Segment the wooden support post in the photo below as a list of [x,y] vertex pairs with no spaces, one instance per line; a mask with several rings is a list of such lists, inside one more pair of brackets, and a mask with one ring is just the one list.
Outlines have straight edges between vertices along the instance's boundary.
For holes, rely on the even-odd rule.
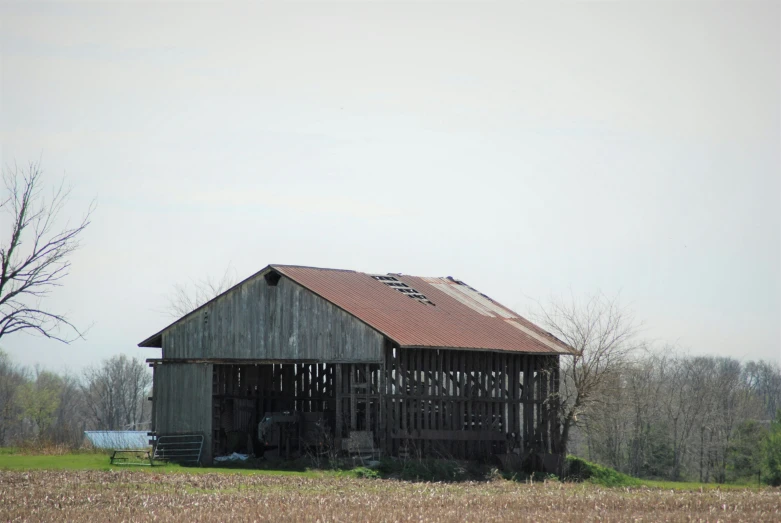
[[544,452],[550,452],[549,425],[549,406],[547,402],[548,385],[550,377],[549,371],[548,358],[538,358],[542,364],[539,370],[539,376],[540,386],[539,390],[540,394],[539,398],[542,403],[539,406],[541,413],[541,439]]
[[521,398],[521,365],[522,355],[513,355],[511,362],[512,396],[513,401],[512,406],[511,421],[511,425],[515,438],[515,444],[521,449],[522,432],[521,431],[521,406],[520,402]]
[[336,452],[340,452],[341,448],[343,429],[343,399],[342,376],[342,368],[343,364],[337,363],[335,366],[335,391],[336,409],[335,416],[334,439],[334,443],[336,447]]
[[349,391],[350,405],[350,430],[354,431],[357,430],[357,392],[356,388],[357,380],[357,364],[349,364],[350,372],[350,387]]
[[371,402],[372,380],[372,375],[369,364],[364,364],[365,383],[366,387],[365,398],[365,430],[368,431],[372,430],[371,419]]
[[554,395],[554,399],[552,403],[553,417],[552,425],[553,437],[553,452],[559,454],[562,452],[560,436],[561,438],[561,433],[559,413],[560,397],[559,399],[560,376],[560,360],[559,356],[553,356],[553,367],[551,389],[550,393]]
[[[477,383],[473,376],[476,368],[476,361],[480,355],[472,351],[465,351],[464,356],[464,360],[460,369],[462,373],[465,385],[462,390],[463,402],[462,401],[463,409],[462,420],[463,430],[476,430],[473,424],[474,419],[477,414],[474,410],[473,397],[478,391]],[[470,446],[471,442],[465,442],[466,447],[465,452],[471,453]]]
[[[452,430],[463,430],[463,427],[461,410],[465,405],[462,400],[463,389],[461,383],[463,376],[460,372],[463,357],[463,353],[455,350],[452,356],[453,401],[452,407]],[[454,449],[456,454],[461,451],[459,442],[454,441]]]
[[399,359],[399,390],[397,393],[399,396],[401,420],[400,421],[400,429],[402,433],[406,433],[408,428],[407,425],[407,414],[408,392],[407,369],[408,349],[398,349]]
[[[441,374],[440,378],[442,383],[441,402],[441,417],[439,425],[439,430],[449,430],[452,428],[450,421],[452,408],[451,407],[451,383],[449,371],[450,360],[452,352],[451,350],[440,350],[441,366]],[[452,447],[449,442],[445,444],[445,449],[452,454]]]
[[[421,350],[422,354],[422,368],[421,370],[422,388],[420,396],[424,396],[426,397],[430,395],[429,388],[429,374],[431,350]],[[424,399],[421,406],[422,416],[422,422],[420,428],[422,430],[430,428],[429,419],[429,415],[430,415],[428,407],[429,401]]]
[[[500,415],[500,420],[502,431],[506,436],[509,434],[508,429],[508,404],[504,401],[508,399],[508,367],[509,355],[502,352],[500,360],[500,371],[501,375],[500,382],[500,400],[502,400]],[[506,439],[504,452],[507,453],[511,452],[512,446],[508,438]]]
[[537,451],[541,452],[545,449],[542,448],[541,433],[542,423],[540,397],[540,387],[542,380],[542,376],[540,372],[540,366],[539,357],[533,358],[534,378],[534,386],[533,388],[535,412],[534,441],[537,447]]
[[395,370],[394,349],[390,343],[386,343],[385,348],[385,367],[386,371],[385,388],[385,419],[386,419],[384,431],[385,443],[385,451],[387,455],[393,455],[393,441],[392,437],[395,431],[394,418],[394,400],[393,398],[395,386]]
[[467,363],[467,356],[468,354],[465,350],[459,353],[458,363],[459,391],[459,396],[461,400],[459,403],[459,407],[458,430],[464,430],[465,426],[465,413],[467,394],[467,376],[465,371]]
[[501,397],[502,388],[501,385],[501,378],[503,377],[501,364],[504,354],[498,353],[492,353],[493,365],[493,393],[494,401],[492,409],[492,429],[497,430],[503,425],[501,422],[502,414],[499,409],[499,403],[497,402]]
[[[514,413],[516,397],[514,391],[514,387],[517,380],[513,377],[514,363],[518,356],[513,354],[508,354],[506,361],[506,385],[507,383],[506,395],[508,402],[506,412],[506,419],[507,433],[513,436],[517,434],[514,424]],[[514,449],[515,445],[513,440],[510,450]]]
[[[465,370],[467,366],[468,351],[460,351],[458,361],[458,367],[460,390],[458,416],[458,430],[464,431],[466,427],[466,420],[465,422],[468,393],[467,378]],[[459,444],[459,453],[461,457],[465,457],[466,453],[466,442],[462,440]]]
[[375,436],[379,443],[379,448],[386,454],[388,453],[387,449],[386,414],[386,397],[387,393],[386,389],[387,383],[387,357],[386,359],[387,350],[383,346],[383,358],[378,370],[377,381],[377,398],[378,420],[377,424],[378,430]]
[[437,368],[436,372],[437,388],[437,396],[439,399],[437,402],[437,416],[434,422],[434,428],[441,431],[443,428],[442,423],[444,420],[444,414],[443,410],[445,406],[445,401],[444,399],[445,391],[443,387],[444,377],[442,373],[442,361],[445,356],[445,351],[441,350],[437,350]]
[[[473,402],[473,397],[479,394],[479,384],[478,380],[479,372],[479,363],[483,355],[472,351],[465,351],[465,360],[462,369],[465,380],[465,386],[464,390],[466,418],[465,422],[465,429],[470,431],[479,430],[475,425],[475,420],[479,417],[480,403],[475,406]],[[476,451],[475,447],[479,445],[479,442],[471,441],[464,441],[464,450],[465,456],[476,456]]]
[[523,389],[522,393],[523,401],[523,442],[524,450],[528,452],[532,449],[533,425],[533,403],[532,380],[530,360],[530,356],[523,355]]
[[[478,389],[479,397],[485,400],[480,406],[479,422],[477,430],[486,431],[490,431],[490,410],[492,406],[490,401],[491,397],[490,391],[491,389],[490,385],[491,353],[488,352],[484,353],[479,353],[481,363],[478,367],[478,373],[480,385]],[[485,456],[489,451],[489,442],[484,442],[480,441],[477,451],[480,456]]]

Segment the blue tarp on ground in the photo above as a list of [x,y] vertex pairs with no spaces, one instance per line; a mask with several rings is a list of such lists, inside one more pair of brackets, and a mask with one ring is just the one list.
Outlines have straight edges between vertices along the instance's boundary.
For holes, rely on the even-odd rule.
[[149,445],[149,437],[146,431],[84,431],[86,437],[92,444],[95,448],[106,449],[146,449]]

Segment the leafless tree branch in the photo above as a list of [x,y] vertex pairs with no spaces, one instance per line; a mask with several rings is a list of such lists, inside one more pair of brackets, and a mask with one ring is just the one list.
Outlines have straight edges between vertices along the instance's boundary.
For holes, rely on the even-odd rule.
[[68,221],[61,225],[61,216],[70,196],[70,188],[65,185],[64,180],[46,196],[43,189],[43,174],[38,162],[30,162],[26,169],[15,166],[3,168],[3,179],[6,195],[0,204],[0,213],[11,216],[10,234],[0,245],[0,337],[17,332],[26,331],[63,342],[69,343],[84,336],[84,332],[78,329],[65,314],[56,313],[43,308],[42,301],[55,289],[61,286],[70,269],[70,255],[80,247],[80,237],[89,224],[96,204],[93,200],[82,219],[73,225]]
[[538,311],[534,316],[538,323],[577,351],[573,357],[563,357],[559,393],[551,396],[550,401],[558,412],[562,429],[560,441],[565,453],[571,428],[576,425],[589,408],[605,399],[616,383],[618,374],[631,352],[640,346],[635,339],[639,327],[631,313],[619,303],[618,297],[610,297],[599,293],[578,301],[571,294],[568,300],[554,299],[547,305],[538,304]]
[[219,280],[209,277],[199,280],[192,280],[186,284],[175,284],[168,298],[168,304],[165,310],[166,313],[173,318],[179,318],[186,315],[227,290],[236,284],[236,279],[235,270],[229,265]]

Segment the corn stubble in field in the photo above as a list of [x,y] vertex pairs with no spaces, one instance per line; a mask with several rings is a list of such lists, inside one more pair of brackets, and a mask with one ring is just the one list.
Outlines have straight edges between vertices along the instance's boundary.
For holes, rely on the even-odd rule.
[[326,476],[315,478],[288,476],[221,474],[159,474],[137,471],[0,471],[0,521],[137,521],[141,520],[240,521],[494,521],[781,521],[781,492],[772,489],[687,492],[652,489],[607,489],[589,485],[551,483],[527,485],[502,480],[480,483],[415,483],[387,480],[357,479]]

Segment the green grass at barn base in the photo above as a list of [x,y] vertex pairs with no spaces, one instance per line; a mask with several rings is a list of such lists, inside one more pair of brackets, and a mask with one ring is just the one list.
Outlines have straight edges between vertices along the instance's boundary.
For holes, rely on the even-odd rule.
[[[35,454],[4,446],[0,451],[0,470],[139,470],[158,473],[201,474],[211,473],[252,475],[256,474],[313,477],[332,476],[380,479],[389,478],[417,481],[473,481],[480,478],[475,475],[477,470],[467,470],[463,464],[441,460],[409,461],[383,459],[379,469],[372,469],[360,466],[330,470],[308,468],[302,463],[269,462],[233,463],[218,467],[196,467],[173,464],[157,464],[153,467],[143,466],[111,465],[109,459],[111,453],[106,451],[77,451],[60,454]],[[696,482],[683,482],[650,480],[635,478],[606,467],[569,455],[567,461],[573,475],[567,479],[610,488],[651,488],[671,490],[731,489],[761,488],[756,484],[704,484]],[[517,482],[556,480],[554,476],[548,475],[523,476],[505,473],[500,476]],[[496,479],[496,474],[482,476],[482,479]]]

